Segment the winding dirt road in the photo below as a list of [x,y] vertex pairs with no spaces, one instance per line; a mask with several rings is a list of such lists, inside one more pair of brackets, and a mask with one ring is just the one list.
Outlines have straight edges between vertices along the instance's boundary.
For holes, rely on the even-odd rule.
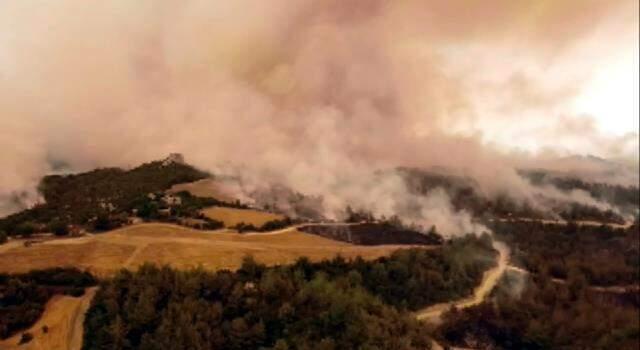
[[486,299],[497,284],[507,268],[510,254],[509,248],[503,242],[493,241],[493,247],[498,251],[497,266],[488,270],[484,273],[482,281],[471,296],[460,300],[433,305],[417,312],[415,318],[431,323],[439,323],[441,315],[452,307],[461,309],[466,308],[480,304]]

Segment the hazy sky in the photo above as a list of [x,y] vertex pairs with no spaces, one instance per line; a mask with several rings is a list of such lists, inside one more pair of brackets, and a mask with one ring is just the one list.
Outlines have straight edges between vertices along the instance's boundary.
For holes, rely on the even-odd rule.
[[456,167],[494,186],[503,186],[515,167],[573,154],[592,154],[638,164],[638,0],[296,0],[207,0],[73,1],[0,0],[0,161],[8,171],[0,173],[0,205],[17,194],[32,193],[40,177],[51,171],[51,163],[67,163],[74,171],[110,165],[130,166],[178,151],[200,167],[215,170],[223,164],[249,164],[255,174],[282,177],[299,190],[335,190],[335,186],[375,169],[399,165]]

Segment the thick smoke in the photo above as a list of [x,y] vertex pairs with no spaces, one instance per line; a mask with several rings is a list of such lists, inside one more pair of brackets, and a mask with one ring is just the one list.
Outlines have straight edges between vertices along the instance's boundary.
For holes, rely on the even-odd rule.
[[[102,2],[70,1],[3,1],[0,6],[0,160],[6,169],[0,177],[0,214],[38,200],[35,190],[39,178],[61,164],[78,171],[101,166],[130,166],[175,152],[183,153],[193,164],[215,172],[242,176],[249,186],[280,182],[302,193],[323,196],[324,211],[334,216],[348,204],[384,215],[403,214],[452,234],[481,230],[466,213],[454,212],[445,194],[437,190],[420,200],[410,195],[398,175],[378,176],[374,172],[399,166],[443,167],[475,179],[486,194],[505,192],[526,200],[537,196],[531,186],[515,173],[517,167],[551,163],[569,151],[629,159],[637,158],[637,134],[621,139],[598,133],[597,146],[572,143],[576,136],[561,107],[578,93],[583,82],[599,62],[585,65],[582,55],[593,32],[628,31],[637,25],[636,1],[477,1],[289,0],[185,1],[118,1]],[[530,153],[524,138],[512,139],[512,149],[505,148],[505,135],[517,135],[518,126],[528,126],[534,138],[546,141],[550,132],[539,124],[557,125],[552,134],[558,147],[545,153]],[[609,39],[610,51],[626,44]],[[634,177],[615,181],[637,184],[637,170]]]

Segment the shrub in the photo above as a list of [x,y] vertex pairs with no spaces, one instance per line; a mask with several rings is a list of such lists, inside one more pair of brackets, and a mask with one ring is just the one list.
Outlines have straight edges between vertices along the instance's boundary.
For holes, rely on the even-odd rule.
[[36,228],[34,224],[27,222],[25,223],[19,224],[15,229],[15,233],[18,235],[27,237],[32,235],[32,234],[36,232]]
[[65,222],[58,220],[53,222],[49,225],[49,229],[54,235],[59,236],[65,236],[69,234],[69,231],[68,226]]
[[254,231],[258,231],[258,227],[257,229],[253,224],[249,224],[242,222],[239,223],[234,226],[230,228],[235,229],[239,232],[237,233],[240,233]]
[[291,225],[291,221],[289,218],[285,218],[281,220],[277,220],[279,219],[269,221],[262,225],[259,230],[262,231],[272,231],[285,228]]
[[84,288],[80,287],[73,287],[66,293],[69,295],[75,297],[79,297],[83,295],[84,295]]
[[28,343],[33,339],[33,335],[31,333],[27,332],[23,333],[20,339],[19,344],[20,345]]
[[224,223],[221,221],[216,220],[212,219],[205,218],[206,221],[207,222],[202,225],[202,229],[207,230],[214,230],[219,229],[224,227]]

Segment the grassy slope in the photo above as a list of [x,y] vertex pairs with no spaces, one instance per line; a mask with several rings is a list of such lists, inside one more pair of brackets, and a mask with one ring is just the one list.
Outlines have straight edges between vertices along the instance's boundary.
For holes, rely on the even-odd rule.
[[282,231],[278,234],[254,235],[243,235],[232,232],[216,232],[198,231],[175,225],[165,224],[141,224],[118,229],[102,234],[83,237],[53,240],[27,247],[15,245],[0,256],[0,272],[24,272],[32,269],[59,266],[73,266],[89,270],[99,275],[109,274],[123,267],[136,267],[146,261],[170,265],[180,268],[194,267],[200,265],[208,269],[235,268],[239,266],[244,256],[251,253],[259,262],[271,265],[288,263],[301,256],[307,256],[314,260],[334,257],[337,253],[347,257],[361,255],[366,258],[376,258],[387,254],[401,247],[392,245],[373,247],[357,246],[299,232],[294,229]]

